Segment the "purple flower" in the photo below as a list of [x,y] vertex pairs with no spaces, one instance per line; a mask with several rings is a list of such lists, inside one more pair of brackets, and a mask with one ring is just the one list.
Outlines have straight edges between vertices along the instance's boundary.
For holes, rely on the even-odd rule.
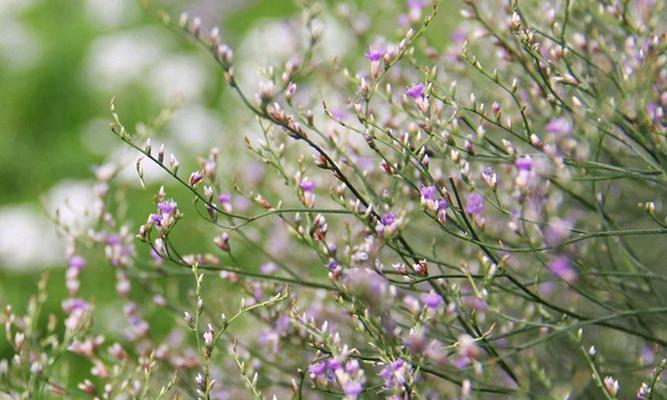
[[194,171],[190,176],[189,181],[189,185],[193,187],[194,187],[200,183],[203,179],[203,176],[201,172],[199,171]]
[[106,237],[106,244],[114,246],[120,244],[120,239],[118,235],[115,235],[111,234]]
[[271,274],[277,271],[278,270],[278,266],[275,263],[269,262],[264,264],[260,267],[261,272],[264,274]]
[[326,266],[327,268],[328,269],[333,272],[334,271],[339,267],[339,265],[337,261],[332,259],[332,260],[329,261]]
[[262,331],[258,339],[258,343],[263,346],[270,345],[271,349],[272,349],[273,353],[278,353],[280,349],[279,344],[280,336],[276,331],[271,329],[267,329]]
[[62,307],[66,313],[71,314],[77,311],[84,312],[88,310],[89,306],[87,302],[81,299],[75,298],[71,298],[64,301],[63,300]]
[[529,156],[525,156],[516,159],[515,164],[516,168],[520,170],[521,171],[529,171],[533,168],[533,163],[530,157]]
[[230,203],[231,203],[232,198],[231,194],[227,193],[223,193],[218,196],[218,200],[221,204]]
[[461,369],[465,368],[470,364],[471,360],[469,357],[457,357],[454,362],[454,366],[459,369]]
[[420,296],[421,300],[426,306],[429,309],[434,311],[438,309],[443,302],[441,296],[433,292],[428,292],[430,293],[424,293]]
[[340,361],[334,358],[331,359],[327,361],[327,369],[329,369],[331,371],[335,371],[342,368]]
[[344,120],[346,116],[346,113],[344,109],[339,107],[332,107],[330,111],[334,118],[334,119],[339,120]]
[[385,366],[378,375],[383,378],[385,384],[385,388],[390,390],[393,389],[404,390],[403,386],[407,380],[408,375],[412,374],[412,367],[403,360],[399,359]]
[[223,193],[218,196],[218,200],[220,203],[222,207],[225,212],[232,212],[232,195],[228,193]]
[[311,378],[312,379],[316,379],[321,377],[325,377],[326,367],[326,363],[322,361],[321,362],[317,362],[309,365],[308,369],[308,373]]
[[301,181],[299,185],[301,189],[305,191],[306,192],[312,192],[316,186],[316,182],[315,181],[305,180],[303,181]]
[[160,227],[162,222],[162,218],[160,215],[156,214],[152,214],[150,215],[150,219],[156,226]]
[[573,226],[572,221],[568,220],[555,219],[546,227],[543,234],[545,243],[549,246],[555,246],[567,238]]
[[409,10],[417,10],[421,11],[425,6],[426,8],[427,2],[424,0],[409,0],[407,1]]
[[381,60],[385,53],[385,50],[381,49],[378,49],[373,46],[371,46],[367,52],[366,51],[365,56],[372,62],[376,62],[380,60]]
[[555,136],[558,137],[562,135],[571,133],[572,129],[571,125],[568,119],[562,117],[560,118],[552,119],[545,127],[546,132]]
[[488,306],[485,300],[476,296],[472,291],[471,288],[465,287],[461,288],[462,298],[462,303],[467,306],[479,312],[483,312],[487,310]]
[[375,225],[375,230],[378,237],[387,237],[392,235],[396,232],[399,227],[400,220],[395,213],[391,212],[386,212],[382,214],[382,215],[378,224]]
[[484,199],[482,195],[478,193],[474,192],[467,196],[466,205],[466,213],[473,215],[479,215],[483,212],[484,208]]
[[360,369],[359,362],[356,360],[351,360],[347,362],[345,366],[345,370],[348,374],[353,375],[357,373]]
[[75,255],[69,258],[69,267],[71,268],[79,271],[83,269],[85,265],[85,260],[82,256]]
[[343,391],[346,395],[347,396],[355,397],[359,395],[363,390],[363,387],[360,382],[356,381],[346,381],[342,386]]
[[175,210],[177,206],[175,202],[169,201],[163,201],[158,204],[158,208],[162,213],[167,214],[168,214]]
[[397,220],[397,215],[392,212],[384,212],[381,217],[381,221],[382,225],[386,226],[390,226],[396,222]]
[[575,270],[572,266],[570,259],[566,256],[560,256],[553,259],[549,265],[549,268],[553,274],[557,276],[565,281],[569,283],[575,282],[577,278],[577,274]]
[[488,187],[492,189],[493,190],[495,190],[497,186],[497,177],[495,172],[493,168],[489,166],[489,167],[484,168],[482,172],[482,177],[486,183]]
[[420,189],[420,193],[422,197],[423,200],[433,201],[436,200],[437,192],[437,190],[435,186],[425,186]]
[[451,42],[457,44],[461,44],[465,42],[467,38],[467,32],[462,28],[460,27],[453,30],[450,37]]
[[428,209],[432,211],[436,211],[438,209],[437,190],[435,186],[425,186],[420,189],[421,198],[420,199],[420,203]]
[[411,87],[406,90],[406,95],[415,99],[423,98],[424,96],[425,88],[423,84],[419,83]]
[[449,207],[447,201],[443,199],[439,199],[438,202],[438,207],[437,216],[438,220],[441,224],[445,224],[446,222],[446,212]]

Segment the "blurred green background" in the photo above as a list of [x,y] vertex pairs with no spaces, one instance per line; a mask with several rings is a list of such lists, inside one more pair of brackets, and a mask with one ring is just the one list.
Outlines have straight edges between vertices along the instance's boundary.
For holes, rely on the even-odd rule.
[[[93,167],[116,157],[128,157],[127,150],[109,131],[109,99],[118,96],[124,122],[132,129],[138,121],[149,121],[181,95],[184,106],[167,128],[165,141],[193,157],[185,162],[193,163],[195,155],[205,155],[211,137],[222,132],[221,121],[225,116],[220,75],[211,59],[184,35],[166,29],[145,12],[137,0],[0,0],[0,305],[11,304],[18,313],[24,312],[42,271],[49,270],[49,297],[44,316],[51,312],[61,315],[60,301],[67,296],[64,284],[65,245],[48,216],[58,207],[64,219],[77,220],[90,203],[94,178]],[[193,15],[203,15],[205,27],[220,26],[224,40],[232,44],[244,43],[270,19],[278,20],[293,13],[297,6],[290,0],[253,1],[234,0],[230,1],[196,1],[156,2],[177,17],[185,9]],[[92,294],[103,314],[105,303],[113,304],[116,298],[112,271],[99,254],[89,260],[90,272],[82,274],[81,296],[88,298]],[[132,189],[127,194],[138,200],[129,211],[129,219],[136,223],[143,221],[153,206],[151,193],[139,190],[131,165],[124,179]],[[149,182],[152,190],[170,181],[153,170]],[[0,359],[11,355],[3,334],[0,340]],[[183,240],[195,243],[205,237],[196,233]],[[159,331],[161,318],[157,314],[153,319]],[[176,131],[188,132],[178,138]]]

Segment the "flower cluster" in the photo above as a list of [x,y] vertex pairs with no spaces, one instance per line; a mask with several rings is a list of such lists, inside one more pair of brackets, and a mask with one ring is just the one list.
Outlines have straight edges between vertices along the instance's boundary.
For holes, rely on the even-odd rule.
[[[120,119],[117,101],[112,101],[112,132],[142,157],[135,165],[143,186],[142,161],[157,165],[172,183],[146,189],[156,194],[139,227],[123,211],[123,199],[107,195],[118,187],[113,173],[99,173],[97,225],[81,235],[70,234],[66,286],[70,297],[63,302],[68,350],[90,361],[95,379],[83,381],[77,390],[107,398],[124,386],[113,379],[117,372],[101,355],[105,348],[144,374],[142,381],[130,375],[119,382],[138,382],[132,393],[168,390],[200,398],[314,398],[332,395],[344,398],[561,398],[565,397],[646,398],[664,389],[664,296],[663,239],[667,229],[662,200],[667,192],[667,40],[658,15],[667,5],[664,1],[503,2],[495,0],[463,1],[459,21],[446,44],[439,29],[451,25],[453,4],[413,0],[391,3],[381,16],[355,2],[334,7],[308,6],[285,27],[296,40],[251,79],[241,52],[235,57],[217,27],[206,32],[202,19],[185,14],[175,22],[167,11],[148,8],[163,23],[186,34],[216,61],[234,107],[228,118],[230,133],[248,132],[243,142],[252,160],[214,141],[205,157],[184,154],[183,169],[191,162],[197,166],[184,175],[174,154],[166,162],[164,145],[156,154],[149,144],[157,129],[128,130]],[[105,339],[87,332],[95,304],[79,277],[96,272],[84,249],[100,247],[113,273],[124,316],[120,345],[107,346]],[[337,26],[348,44],[333,64],[325,56],[337,43],[327,41],[326,25]],[[25,361],[23,325],[5,318],[14,353]],[[628,373],[615,379],[620,359]],[[251,314],[237,330],[233,325],[244,314]],[[134,234],[146,250],[133,248]],[[57,391],[56,380],[44,380]],[[157,334],[154,325],[170,333]]]

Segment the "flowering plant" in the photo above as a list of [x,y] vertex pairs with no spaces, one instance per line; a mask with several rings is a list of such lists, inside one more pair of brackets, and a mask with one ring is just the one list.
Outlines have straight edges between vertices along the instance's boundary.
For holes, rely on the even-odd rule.
[[[168,27],[183,32],[213,57],[235,102],[240,124],[257,124],[243,144],[262,166],[256,168],[220,145],[198,160],[197,167],[184,171],[188,154],[170,155],[164,145],[156,148],[161,122],[177,111],[170,107],[153,123],[132,131],[123,124],[121,101],[111,100],[112,132],[140,155],[134,166],[143,186],[146,162],[160,167],[179,186],[155,188],[154,208],[141,225],[127,219],[115,176],[124,165],[97,167],[95,225],[81,233],[60,224],[70,244],[64,328],[54,319],[45,332],[34,325],[43,296],[36,296],[27,316],[16,316],[8,306],[2,319],[15,356],[3,362],[1,390],[30,397],[45,392],[101,398],[327,398],[563,398],[570,395],[591,398],[661,398],[666,338],[665,274],[660,261],[667,224],[661,208],[667,182],[667,36],[663,31],[665,1],[463,1],[460,20],[447,46],[430,30],[441,21],[438,1],[409,0],[407,5],[390,3],[386,17],[344,2],[331,9],[320,3],[305,4],[296,34],[301,40],[292,55],[261,70],[259,80],[247,77],[217,28],[205,29],[201,19],[184,14],[177,18],[149,3],[145,9]],[[116,344],[94,333],[94,303],[79,297],[79,275],[96,272],[83,256],[100,247],[116,276],[116,289],[128,321]],[[360,51],[332,61],[324,56],[322,29],[333,19],[347,25]],[[71,385],[59,357],[69,351],[84,357],[91,366],[90,379]],[[164,318],[178,321],[167,338],[153,336],[148,316],[155,309],[165,310]],[[204,231],[211,241],[185,250],[178,244],[189,229]],[[184,193],[194,200],[188,205],[176,198]]]

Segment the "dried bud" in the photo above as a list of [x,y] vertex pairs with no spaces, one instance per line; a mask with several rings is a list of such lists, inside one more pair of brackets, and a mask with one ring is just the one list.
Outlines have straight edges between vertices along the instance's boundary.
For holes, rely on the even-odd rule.
[[180,163],[179,162],[176,158],[173,153],[171,154],[170,155],[170,171],[175,175],[177,174]]
[[230,238],[228,234],[226,232],[221,235],[215,238],[214,241],[217,247],[226,252],[230,252],[230,246],[229,242]]
[[193,18],[192,22],[189,27],[190,32],[194,35],[199,36],[201,32],[201,29],[202,21],[200,17],[196,17],[194,18]]
[[194,188],[195,187],[203,180],[203,176],[201,172],[199,171],[194,171],[190,176],[189,181],[189,185]]

